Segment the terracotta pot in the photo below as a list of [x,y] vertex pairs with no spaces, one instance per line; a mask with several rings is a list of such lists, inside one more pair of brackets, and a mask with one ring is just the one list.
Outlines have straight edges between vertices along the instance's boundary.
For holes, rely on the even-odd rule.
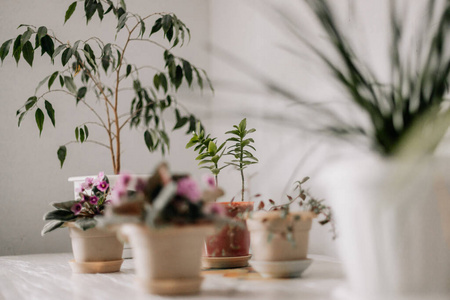
[[[269,211],[271,212],[260,211],[253,213],[252,217],[247,220],[247,225],[251,235],[251,243],[253,260],[258,261],[286,261],[303,260],[307,258],[308,245],[309,239],[309,233],[312,223],[312,219],[316,216],[310,212],[293,212],[288,214],[286,218],[282,218],[280,211]],[[291,225],[292,229],[292,240],[287,239],[288,229]]]
[[119,271],[123,260],[122,261],[123,244],[117,239],[116,235],[117,234],[95,228],[84,231],[76,227],[69,221],[66,226],[69,227],[69,231],[71,239],[74,257],[74,261],[71,261],[72,270],[76,273],[107,273]]
[[214,234],[206,238],[205,243],[205,250],[204,255],[208,257],[224,257],[245,256],[249,256],[250,239],[250,235],[247,229],[245,220],[240,217],[245,212],[252,211],[254,202],[235,202],[231,203],[227,202],[219,202],[218,204],[225,207],[226,215],[231,218],[233,218],[241,224],[229,224],[218,228]]
[[120,230],[121,234],[125,235],[132,246],[136,273],[139,283],[143,289],[150,293],[164,295],[175,295],[194,294],[199,292],[202,280],[200,275],[202,247],[205,237],[213,231],[213,225],[196,225],[173,227],[169,227],[158,229],[153,229],[143,225],[133,224],[126,224],[121,226]]

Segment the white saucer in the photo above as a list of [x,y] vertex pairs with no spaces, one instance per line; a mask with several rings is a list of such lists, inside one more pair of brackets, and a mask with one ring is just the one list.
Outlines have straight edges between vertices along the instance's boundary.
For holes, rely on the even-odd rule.
[[283,261],[259,261],[251,260],[250,264],[256,272],[260,273],[261,276],[265,278],[289,278],[300,277],[303,272],[311,265],[313,259],[303,259],[305,260]]

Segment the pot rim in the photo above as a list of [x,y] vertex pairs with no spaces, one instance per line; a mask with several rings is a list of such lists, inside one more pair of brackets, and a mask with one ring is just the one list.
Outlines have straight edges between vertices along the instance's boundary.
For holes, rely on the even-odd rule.
[[[83,181],[87,178],[91,177],[95,178],[99,175],[97,174],[95,175],[77,176],[69,177],[68,180],[70,182]],[[146,179],[147,179],[152,175],[141,173],[133,173],[129,175],[133,178]],[[119,174],[110,174],[112,175],[104,174],[109,178],[117,178],[121,175]]]
[[[270,220],[275,220],[282,219],[281,215],[283,211],[277,210],[279,211],[265,211],[259,210],[261,211],[256,211],[251,214],[248,218],[249,220],[262,221],[263,219]],[[296,211],[294,212],[289,212],[287,216],[300,216],[300,220],[304,221],[307,220],[311,220],[315,218],[317,218],[317,214],[314,213],[310,211]]]
[[213,232],[214,228],[214,223],[200,224],[192,224],[179,226],[173,225],[169,225],[165,227],[159,228],[152,228],[144,224],[140,223],[126,223],[120,225],[118,229],[120,233],[122,233],[125,235],[130,234],[133,229],[137,229],[142,232],[143,232],[152,236],[161,236],[163,237],[177,235],[180,233],[187,234],[190,232],[204,231]]

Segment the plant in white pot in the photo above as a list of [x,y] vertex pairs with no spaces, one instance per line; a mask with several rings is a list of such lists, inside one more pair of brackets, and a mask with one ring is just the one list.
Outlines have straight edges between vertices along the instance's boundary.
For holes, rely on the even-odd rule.
[[[199,167],[210,170],[214,176],[216,187],[218,184],[218,176],[221,170],[229,166],[233,167],[239,171],[241,180],[241,190],[240,188],[241,201],[234,201],[235,198],[228,202],[216,202],[216,204],[222,206],[228,217],[233,218],[235,222],[225,224],[216,230],[215,234],[208,237],[205,242],[205,248],[203,260],[203,266],[206,268],[223,268],[244,267],[248,265],[248,261],[251,256],[249,252],[250,246],[250,235],[246,227],[245,220],[242,218],[245,213],[253,210],[254,203],[251,201],[245,201],[245,180],[244,171],[247,167],[257,163],[258,160],[251,151],[256,151],[254,144],[254,139],[248,136],[257,130],[253,128],[247,129],[247,121],[245,118],[237,125],[233,125],[233,130],[225,132],[228,135],[232,135],[224,143],[219,143],[216,138],[211,138],[209,134],[205,135],[204,129],[198,127],[193,136],[186,146],[186,148],[194,147],[194,150],[199,154],[196,160],[199,160]],[[220,164],[221,157],[231,157],[222,166]]]
[[[74,129],[74,139],[59,147],[57,155],[62,167],[67,155],[67,146],[74,143],[93,143],[106,149],[110,157],[114,174],[119,174],[122,167],[122,135],[128,127],[143,132],[144,141],[150,152],[159,150],[163,154],[168,153],[170,140],[164,114],[171,109],[176,120],[172,128],[176,130],[188,125],[187,133],[194,131],[198,120],[174,97],[182,83],[192,88],[197,85],[202,90],[207,86],[212,87],[205,71],[172,52],[175,47],[181,47],[190,40],[190,30],[174,13],[150,12],[143,16],[127,10],[126,1],[122,0],[115,3],[109,0],[85,0],[73,2],[66,11],[64,22],[68,22],[81,3],[88,23],[93,18],[113,18],[117,22],[109,29],[116,39],[107,41],[94,36],[84,40],[65,42],[66,38],[57,36],[49,27],[23,24],[19,26],[23,33],[4,42],[0,47],[0,58],[3,63],[9,53],[18,64],[22,58],[32,67],[35,58],[46,55],[48,64],[57,66],[56,70],[39,83],[35,92],[16,113],[19,127],[27,114],[33,114],[40,136],[46,120],[56,125],[57,115],[49,97],[54,94],[64,96],[57,101],[66,101],[70,109],[80,106],[85,107],[91,114],[80,113],[80,122]],[[140,49],[144,52],[149,47],[154,47],[161,50],[162,68],[142,62],[135,62],[129,54],[130,49]],[[154,80],[140,80],[150,75]],[[100,132],[93,128],[100,128]]]
[[141,287],[149,293],[164,295],[175,295],[194,294],[199,292],[202,280],[200,275],[202,250],[205,237],[213,232],[213,224],[221,213],[221,207],[212,205],[204,206],[207,202],[212,201],[224,193],[218,188],[201,191],[197,183],[188,175],[171,175],[166,164],[161,164],[153,175],[147,181],[139,180],[133,194],[127,193],[129,180],[120,180],[121,184],[114,187],[113,204],[103,218],[99,219],[105,226],[116,228],[119,232],[132,245],[137,280]]
[[[439,208],[435,193],[435,168],[447,162],[439,162],[433,153],[449,128],[450,120],[450,108],[448,104],[448,92],[450,69],[449,35],[450,1],[425,1],[421,2],[389,1],[390,40],[388,53],[385,57],[389,72],[381,75],[356,47],[354,37],[345,33],[338,14],[331,2],[326,0],[311,0],[306,2],[329,47],[317,46],[313,36],[308,36],[309,28],[300,25],[290,11],[277,10],[284,28],[300,43],[299,49],[289,45],[289,52],[303,58],[302,50],[305,46],[314,53],[333,78],[328,83],[337,83],[345,94],[344,103],[359,112],[358,118],[354,118],[355,114],[346,115],[325,103],[314,103],[272,82],[266,84],[272,91],[295,102],[311,117],[324,122],[301,123],[319,131],[329,133],[336,137],[366,148],[358,153],[347,153],[339,163],[327,162],[324,178],[324,186],[329,193],[327,197],[333,205],[340,235],[339,244],[344,265],[349,281],[349,290],[358,299],[370,297],[381,298],[415,295],[426,299],[435,295],[450,298],[450,249],[445,238],[442,219],[448,219],[450,212]],[[421,23],[410,23],[408,18],[420,11]],[[448,167],[442,175],[447,178]]]
[[107,177],[101,172],[96,178],[88,177],[80,187],[76,200],[50,204],[56,209],[45,214],[44,220],[50,221],[44,227],[41,233],[43,235],[56,229],[63,227],[68,227],[72,243],[74,259],[69,262],[74,273],[107,273],[119,271],[123,261],[122,257],[123,245],[117,238],[115,233],[106,231],[102,229],[97,228],[97,221],[95,217],[103,214],[109,202],[110,189],[110,185]]
[[[297,193],[295,197],[288,195],[288,203],[276,205],[272,199],[268,199],[271,206],[268,210],[264,210],[265,204],[262,200],[258,206],[258,210],[249,214],[248,213],[247,224],[251,237],[252,259],[250,263],[254,269],[264,277],[279,278],[299,277],[309,266],[313,260],[307,258],[309,239],[309,234],[312,224],[312,220],[320,216],[324,218],[318,222],[322,225],[332,223],[334,233],[334,227],[331,208],[321,203],[325,200],[318,200],[311,195],[308,190],[303,189],[302,185],[310,178],[306,176],[303,180],[297,181],[295,189]],[[296,202],[303,209],[294,211],[289,208]]]

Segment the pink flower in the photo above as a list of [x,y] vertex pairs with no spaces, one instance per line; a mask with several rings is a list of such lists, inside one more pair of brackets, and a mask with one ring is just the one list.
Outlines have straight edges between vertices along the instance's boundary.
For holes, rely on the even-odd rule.
[[93,181],[94,185],[96,185],[103,181],[104,177],[105,177],[104,172],[99,172],[99,173],[96,179]]
[[91,198],[90,196],[89,202],[90,204],[95,205],[97,204],[99,199],[98,198],[97,196],[92,196]]
[[79,186],[75,189],[75,191],[78,195],[79,194],[85,191],[85,188],[81,185]]
[[185,197],[194,203],[200,201],[201,196],[201,192],[195,180],[189,177],[186,177],[179,180],[178,179],[177,186],[177,195]]
[[226,207],[217,203],[207,203],[203,208],[203,210],[204,214],[209,215],[213,215],[226,216]]
[[86,189],[91,189],[93,187],[94,183],[94,178],[90,177],[87,177],[85,180],[85,181],[82,185],[83,188]]
[[71,207],[71,211],[76,215],[77,215],[81,212],[82,208],[83,208],[81,203],[76,203]]
[[128,186],[129,182],[130,184],[131,179],[131,175],[128,173],[121,173],[118,179],[117,185],[118,184],[120,184],[124,186]]
[[206,182],[206,185],[210,188],[214,188],[216,187],[216,183],[214,178],[213,176],[209,174],[206,174],[202,176],[202,179],[205,184]]
[[106,192],[109,186],[109,184],[105,181],[101,181],[97,186],[98,190],[104,192]]
[[122,184],[119,183],[121,182],[117,182],[117,183],[112,190],[111,195],[111,202],[116,205],[121,203],[121,199],[125,196],[127,195],[127,187]]

